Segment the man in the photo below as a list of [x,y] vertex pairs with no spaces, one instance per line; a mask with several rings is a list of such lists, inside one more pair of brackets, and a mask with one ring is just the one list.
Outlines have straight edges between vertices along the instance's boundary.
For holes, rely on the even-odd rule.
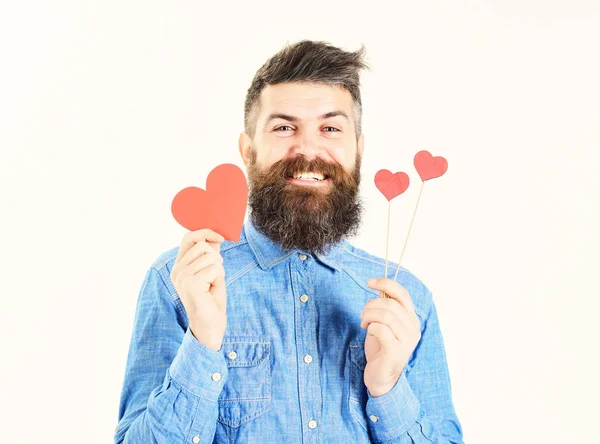
[[[364,49],[349,53],[324,42],[302,41],[281,50],[259,69],[248,91],[245,106],[245,128],[239,139],[239,150],[248,173],[250,213],[239,242],[230,242],[208,228],[185,234],[180,246],[161,255],[147,271],[139,296],[119,412],[115,443],[370,443],[462,443],[462,430],[452,403],[449,373],[436,309],[428,288],[404,268],[395,280],[382,277],[385,261],[351,245],[345,238],[357,232],[362,208],[358,192],[364,141],[361,129],[360,69],[365,68]],[[390,277],[396,272],[392,263]]]

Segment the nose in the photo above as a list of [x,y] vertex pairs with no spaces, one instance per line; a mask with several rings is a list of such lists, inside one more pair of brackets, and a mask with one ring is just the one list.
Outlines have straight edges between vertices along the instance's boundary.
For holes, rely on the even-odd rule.
[[309,135],[304,135],[297,145],[293,151],[295,155],[302,155],[310,160],[318,156],[324,151],[322,148],[320,148],[315,138]]

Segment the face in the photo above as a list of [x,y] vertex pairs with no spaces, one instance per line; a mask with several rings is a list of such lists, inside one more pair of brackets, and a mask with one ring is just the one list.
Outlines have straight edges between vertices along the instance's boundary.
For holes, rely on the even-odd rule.
[[323,253],[347,236],[356,232],[360,222],[361,207],[358,194],[363,143],[363,136],[356,138],[352,96],[343,88],[317,84],[297,83],[268,85],[261,93],[255,136],[252,141],[244,131],[240,137],[240,152],[246,166],[249,180],[250,217],[257,228],[285,248],[296,248],[319,253]]
[[[240,137],[240,152],[246,165],[251,161],[249,154],[252,142],[256,148],[257,164],[265,169],[281,159],[303,156],[310,160],[318,156],[328,162],[337,162],[348,170],[352,168],[358,153],[362,156],[363,144],[363,135],[356,141],[353,102],[350,93],[343,88],[309,83],[286,83],[274,85],[269,85],[262,91],[259,102],[260,111],[257,119],[255,136],[253,142],[243,132]],[[325,113],[340,112],[346,115],[339,114],[331,117],[321,118]]]

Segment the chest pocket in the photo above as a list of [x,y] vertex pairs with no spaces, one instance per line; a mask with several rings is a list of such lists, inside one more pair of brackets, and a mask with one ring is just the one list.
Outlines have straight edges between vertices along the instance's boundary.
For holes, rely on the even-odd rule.
[[232,427],[237,427],[265,413],[271,409],[271,344],[269,338],[250,336],[237,336],[223,338],[222,350],[228,367],[228,376],[218,400],[219,408],[218,421]]

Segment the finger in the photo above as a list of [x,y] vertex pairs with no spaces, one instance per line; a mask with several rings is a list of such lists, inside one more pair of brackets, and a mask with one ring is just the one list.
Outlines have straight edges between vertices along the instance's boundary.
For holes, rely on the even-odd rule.
[[382,299],[378,298],[379,301],[387,301],[391,303],[392,307],[390,308],[388,304],[371,304],[365,307],[361,313],[361,319],[364,319],[365,314],[369,311],[374,309],[377,310],[385,310],[391,313],[391,315],[398,319],[403,326],[410,328],[414,324],[414,320],[417,314],[411,313],[394,300],[392,299]]
[[191,231],[185,234],[181,242],[176,260],[176,262],[180,260],[188,251],[191,248],[198,242],[202,241],[221,242],[225,240],[223,236],[210,229],[199,229],[201,230]]
[[215,264],[223,264],[223,258],[219,253],[213,252],[208,253],[204,254],[185,267],[182,271],[185,275],[194,275],[204,268],[210,265]]
[[214,248],[209,245],[209,243],[205,241],[200,241],[193,246],[182,258],[180,264],[183,265],[188,265],[198,258],[205,254],[215,252]]
[[194,276],[212,285],[214,285],[219,282],[220,279],[224,279],[225,273],[224,267],[220,264],[211,264],[197,272]]
[[396,344],[397,346],[395,337],[392,331],[385,325],[377,322],[372,322],[369,326],[367,330],[367,335],[374,336],[380,341],[383,350],[388,353],[395,349]]
[[184,295],[192,295],[187,297],[194,298],[209,293],[213,286],[218,285],[224,280],[224,269],[221,264],[211,264],[191,276],[186,276],[185,280],[182,275],[177,276],[178,284],[184,289],[182,298],[183,300]]
[[396,300],[392,298],[384,298],[378,297],[369,300],[366,302],[361,313],[361,317],[366,310],[373,308],[382,308],[387,309],[393,312],[398,314],[399,316],[407,312],[406,308],[403,306]]
[[388,310],[382,309],[372,309],[366,311],[361,321],[361,328],[367,328],[373,323],[379,323],[387,326],[392,332],[395,338],[399,341],[406,337],[406,327],[408,326],[403,323],[408,321],[406,320],[403,321]]
[[407,290],[398,283],[387,278],[374,278],[367,281],[368,286],[374,289],[382,291],[392,298],[396,300],[408,310],[414,311],[414,305]]

